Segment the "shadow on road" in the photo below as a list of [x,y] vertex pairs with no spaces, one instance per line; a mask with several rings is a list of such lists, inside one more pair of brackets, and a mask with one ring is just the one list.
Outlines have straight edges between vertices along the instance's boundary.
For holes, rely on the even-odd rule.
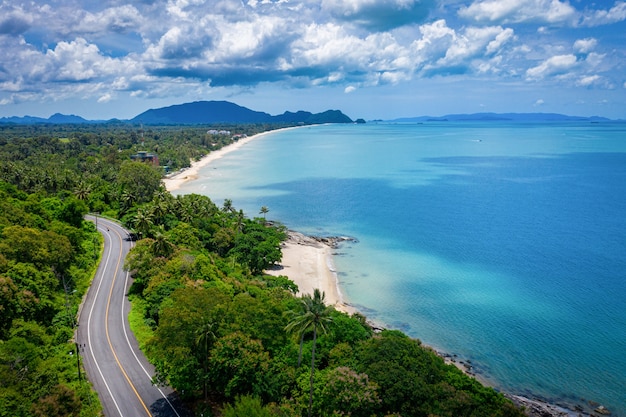
[[[157,401],[150,405],[150,411],[153,417],[194,417],[193,413],[185,407],[185,406],[176,394],[174,393],[167,396],[167,401],[163,398]],[[176,409],[177,415],[173,410],[169,403]]]

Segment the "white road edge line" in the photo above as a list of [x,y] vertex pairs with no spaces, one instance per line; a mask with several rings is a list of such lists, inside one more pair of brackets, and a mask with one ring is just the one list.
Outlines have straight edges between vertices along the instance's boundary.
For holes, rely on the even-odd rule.
[[[112,400],[117,410],[121,417],[124,417],[115,398],[104,376],[96,358],[94,352],[91,341],[91,337],[90,326],[92,314],[96,303],[104,277],[108,264],[109,260],[111,256],[111,251],[109,247],[107,259],[101,274],[100,275],[100,280],[89,312],[87,324],[87,334],[89,349],[93,360]],[[103,233],[104,236],[104,230]]]
[[[135,352],[130,342],[127,330],[125,325],[124,314],[124,303],[122,303],[122,324],[127,343],[137,362],[144,372],[150,381],[152,382],[152,378],[148,372],[140,361]],[[177,411],[162,390],[157,386],[153,384],[177,416],[180,417]],[[128,280],[130,275],[127,270],[125,281],[125,289],[129,288],[128,287]]]

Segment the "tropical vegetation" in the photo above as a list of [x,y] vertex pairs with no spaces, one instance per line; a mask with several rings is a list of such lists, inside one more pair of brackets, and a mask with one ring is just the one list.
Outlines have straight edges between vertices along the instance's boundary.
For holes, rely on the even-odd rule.
[[[87,212],[98,212],[118,219],[139,238],[124,264],[134,279],[129,295],[132,302],[131,323],[143,350],[156,368],[155,383],[171,385],[197,415],[250,416],[523,416],[522,412],[500,394],[453,367],[420,342],[396,330],[374,331],[361,314],[347,315],[326,304],[322,292],[298,296],[298,287],[286,277],[265,275],[264,271],[281,261],[281,244],[288,233],[280,223],[266,219],[269,209],[262,206],[259,217],[250,218],[228,200],[218,205],[205,195],[172,196],[161,184],[164,167],[130,160],[139,151],[158,152],[160,161],[176,169],[234,139],[212,136],[205,127],[149,127],[112,124],[88,126],[0,126],[0,416],[93,416],[101,412],[97,397],[80,372],[73,335],[78,303],[88,286],[100,253],[101,241],[92,223],[82,220]],[[228,127],[233,132],[252,132],[260,126]]]
[[74,341],[77,307],[92,278],[100,250],[100,239],[93,224],[81,221],[88,207],[69,192],[54,196],[39,194],[28,194],[5,182],[0,182],[0,416],[62,416],[95,415],[101,410],[97,398],[80,370],[78,349]]

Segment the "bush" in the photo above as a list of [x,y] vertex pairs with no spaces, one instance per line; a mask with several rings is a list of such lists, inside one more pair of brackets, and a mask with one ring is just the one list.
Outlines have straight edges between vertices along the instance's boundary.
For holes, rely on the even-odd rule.
[[223,417],[272,417],[273,415],[268,408],[264,407],[259,397],[247,395],[242,396],[238,396],[235,401],[234,405],[228,404],[224,407],[223,413]]

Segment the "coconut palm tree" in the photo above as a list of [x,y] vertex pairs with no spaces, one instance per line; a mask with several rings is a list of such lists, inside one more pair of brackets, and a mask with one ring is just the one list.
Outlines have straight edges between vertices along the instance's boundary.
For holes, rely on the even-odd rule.
[[245,216],[244,211],[240,209],[236,214],[236,230],[238,233],[242,233],[244,228],[244,224]]
[[[312,328],[312,323],[308,322],[309,326],[305,328],[295,326],[286,327],[286,329],[289,333],[296,334],[299,338],[299,343],[298,368],[301,366],[304,337]],[[300,311],[293,310],[288,312],[288,313],[294,321],[297,316],[305,313],[311,309],[310,305],[312,301],[312,298],[310,294],[306,294],[301,297]],[[306,323],[302,323],[303,326]]]
[[158,257],[163,257],[168,258],[174,251],[175,247],[167,238],[164,233],[163,226],[160,226],[157,231],[153,242],[152,243],[151,248],[154,255]]
[[193,207],[190,200],[187,198],[183,198],[180,194],[173,200],[172,207],[172,211],[175,216],[180,220],[187,223],[191,223],[193,216]]
[[81,181],[77,186],[75,190],[74,189],[74,194],[78,200],[87,200],[91,192],[91,186]]
[[229,212],[233,212],[234,209],[232,200],[230,199],[225,199],[223,205],[222,211],[229,213]]
[[260,213],[258,214],[263,214],[264,218],[265,219],[266,219],[266,215],[269,211],[268,207],[266,206],[262,206],[260,210]]
[[149,206],[151,211],[152,217],[155,224],[162,224],[165,216],[169,212],[169,208],[166,202],[159,200],[155,201]]
[[137,200],[136,196],[132,192],[125,190],[121,192],[120,199],[120,215],[122,215],[128,211],[133,205],[136,201]]
[[142,238],[147,236],[154,223],[152,214],[149,210],[145,209],[141,209],[137,211],[134,220],[134,228],[140,233]]
[[197,347],[202,346],[203,348],[201,359],[203,366],[204,374],[202,379],[203,383],[203,392],[205,401],[208,397],[207,381],[208,371],[208,362],[209,344],[213,342],[216,338],[214,330],[215,324],[209,320],[204,320],[200,327],[196,331],[196,338],[195,343]]
[[310,417],[312,409],[313,389],[315,362],[315,352],[318,328],[324,333],[327,331],[327,325],[333,321],[331,315],[333,308],[325,305],[325,293],[320,291],[319,289],[315,289],[312,297],[308,295],[303,296],[301,300],[301,310],[294,313],[293,318],[285,328],[286,331],[291,332],[304,333],[313,330],[313,339],[310,380],[310,389],[308,415]]

